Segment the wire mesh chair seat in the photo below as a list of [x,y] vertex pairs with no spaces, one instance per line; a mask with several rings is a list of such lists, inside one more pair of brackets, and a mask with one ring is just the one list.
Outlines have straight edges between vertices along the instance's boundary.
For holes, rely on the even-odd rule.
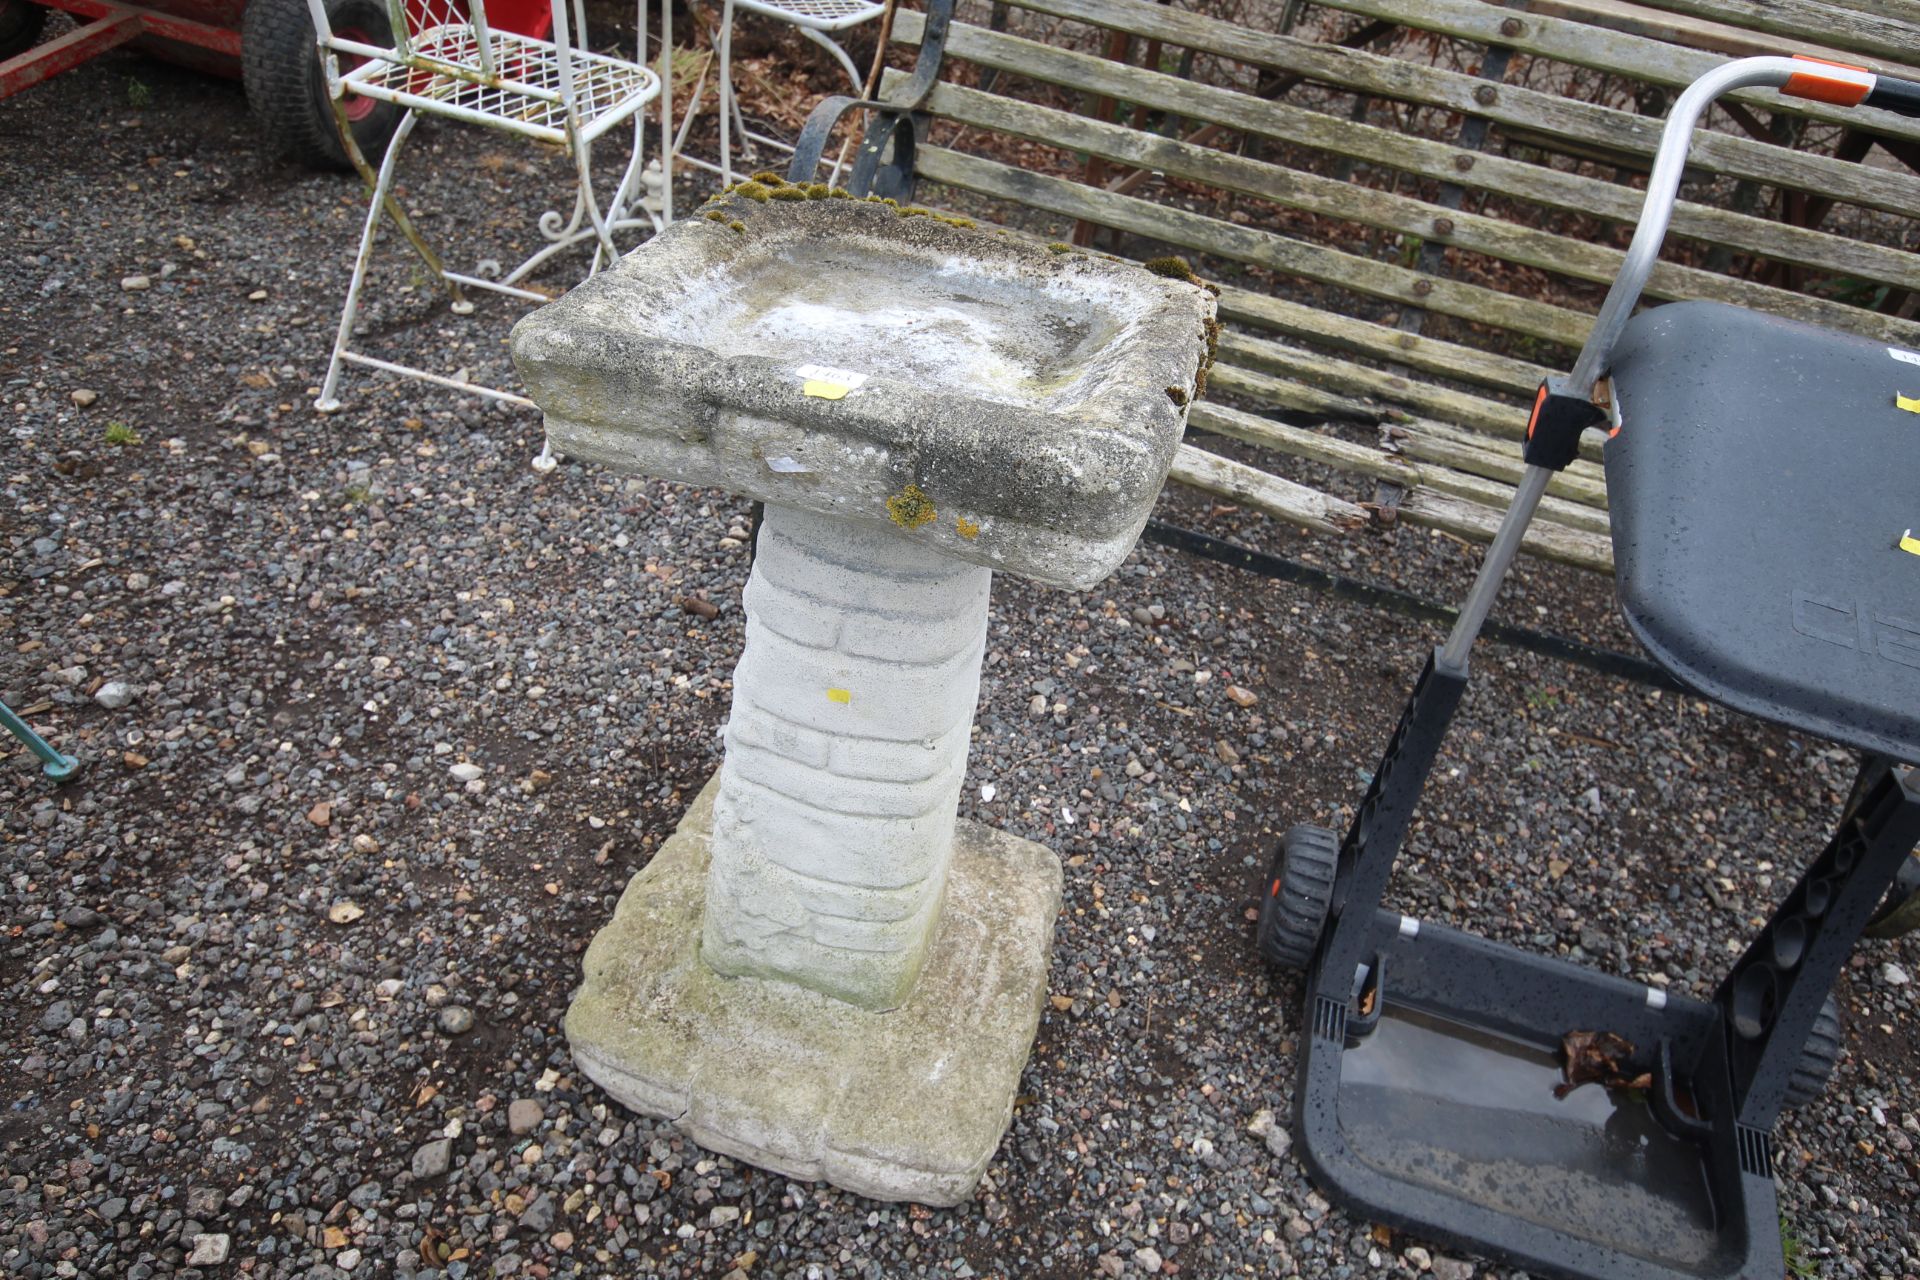
[[732,142],[736,130],[749,158],[756,143],[790,153],[791,144],[748,128],[731,78],[731,54],[734,14],[738,10],[789,23],[806,39],[827,51],[845,71],[855,97],[864,96],[864,79],[846,50],[829,36],[869,21],[885,13],[886,5],[878,0],[722,0],[718,55],[720,154],[717,164],[686,154],[682,149],[697,110],[704,79],[696,87],[674,143],[675,156],[689,164],[720,174],[725,184],[733,181]]
[[[469,24],[447,24],[420,31],[410,42],[412,53],[405,61],[367,60],[341,77],[346,91],[484,125],[505,128],[555,145],[568,142],[569,112],[562,86],[568,73],[553,42],[501,31],[487,32],[488,57],[480,57],[481,35]],[[615,57],[570,49],[573,128],[589,142],[646,106],[659,93],[659,80],[651,70]],[[488,64],[498,69],[491,78],[478,68]]]
[[[400,374],[504,402],[533,407],[525,396],[399,363],[353,349],[354,324],[384,214],[448,291],[455,314],[472,312],[463,290],[474,287],[544,304],[550,297],[521,283],[556,254],[593,241],[590,275],[619,256],[613,233],[627,229],[657,230],[664,222],[648,203],[643,151],[645,105],[663,97],[659,75],[639,62],[577,47],[572,32],[585,30],[583,0],[519,0],[516,31],[489,23],[486,0],[388,0],[391,46],[339,36],[329,25],[325,0],[308,0],[335,117],[345,150],[372,194],[325,381],[314,407],[325,413],[341,407],[336,391],[343,366],[354,365]],[[441,116],[563,148],[574,165],[574,200],[570,217],[552,208],[537,219],[545,243],[508,272],[485,259],[473,275],[448,270],[392,195],[395,163],[421,115]],[[345,104],[352,96],[392,103],[404,109],[377,172],[358,148]],[[629,119],[633,126],[632,149],[619,181],[604,202],[595,194],[590,161],[592,143]],[[647,0],[636,0],[638,38],[644,58]]]
[[868,0],[735,0],[736,7],[781,19],[799,27],[825,31],[837,31],[868,21],[883,11],[885,5]]

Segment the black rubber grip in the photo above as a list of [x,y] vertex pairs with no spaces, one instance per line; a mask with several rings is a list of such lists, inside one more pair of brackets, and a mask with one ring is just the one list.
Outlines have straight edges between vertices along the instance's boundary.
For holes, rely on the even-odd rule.
[[1875,86],[1863,99],[1861,105],[1880,108],[1908,117],[1920,117],[1920,83],[1877,74]]

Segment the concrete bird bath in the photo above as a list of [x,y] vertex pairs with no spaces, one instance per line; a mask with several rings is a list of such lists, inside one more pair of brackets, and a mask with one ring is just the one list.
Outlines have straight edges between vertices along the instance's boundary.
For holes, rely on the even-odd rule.
[[756,180],[743,185],[517,326],[512,351],[558,453],[631,471],[728,489],[768,504],[745,594],[747,625],[720,771],[593,941],[565,1029],[580,1068],[626,1105],[673,1120],[702,1145],[799,1178],[819,1178],[879,1198],[950,1204],[969,1195],[1003,1134],[1040,1013],[1062,871],[1044,847],[956,818],[981,670],[993,569],[1079,589],[1103,580],[1131,550],[1161,486],[1210,357],[1214,302],[1188,279],[1075,253],[1055,253],[889,204]]

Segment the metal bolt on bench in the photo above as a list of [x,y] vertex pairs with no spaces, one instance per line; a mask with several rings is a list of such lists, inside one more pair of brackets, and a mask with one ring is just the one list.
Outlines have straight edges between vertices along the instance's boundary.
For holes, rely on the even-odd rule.
[[[1920,114],[1920,85],[1811,59],[1753,58],[1728,63],[1694,82],[1668,118],[1634,241],[1570,376],[1541,385],[1528,426],[1525,474],[1450,637],[1429,658],[1345,839],[1317,826],[1293,827],[1277,852],[1260,913],[1260,948],[1274,962],[1306,970],[1306,1034],[1300,1058],[1295,1123],[1302,1157],[1329,1194],[1361,1216],[1500,1257],[1537,1274],[1611,1280],[1784,1274],[1771,1161],[1771,1131],[1783,1107],[1816,1096],[1841,1049],[1829,990],[1920,831],[1920,557],[1901,532],[1915,524],[1911,481],[1920,467],[1920,420],[1898,402],[1920,392],[1920,354],[1716,303],[1674,303],[1629,320],[1664,239],[1693,128],[1720,94],[1757,85],[1827,102]],[[1384,910],[1382,897],[1420,795],[1468,681],[1468,657],[1550,478],[1574,458],[1583,432],[1603,425],[1618,591],[1626,619],[1657,662],[1694,690],[1733,708],[1856,748],[1864,759],[1834,834],[1706,1002]],[[1599,1083],[1579,1084],[1567,1039],[1579,1033],[1612,1061]]]

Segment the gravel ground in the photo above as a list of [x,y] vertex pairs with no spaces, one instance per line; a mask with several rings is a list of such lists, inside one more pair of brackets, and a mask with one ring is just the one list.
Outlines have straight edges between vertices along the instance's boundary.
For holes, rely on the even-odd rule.
[[[448,395],[356,379],[345,414],[321,420],[303,407],[319,377],[362,199],[352,182],[295,171],[260,154],[236,87],[116,53],[0,106],[10,247],[0,270],[0,370],[6,430],[0,696],[90,762],[81,781],[55,791],[16,753],[0,772],[8,903],[0,955],[0,1271],[9,1276],[1018,1276],[1500,1274],[1328,1208],[1262,1116],[1289,1108],[1300,990],[1254,958],[1249,913],[1273,833],[1298,819],[1344,822],[1389,731],[1432,629],[1145,546],[1103,588],[1080,596],[1000,581],[964,812],[1052,845],[1068,864],[1049,1006],[1013,1126],[976,1202],[951,1212],[877,1204],[720,1160],[614,1107],[571,1068],[558,1027],[585,943],[713,768],[741,626],[745,505],[730,497],[570,467],[535,477],[536,423]],[[1393,891],[1400,908],[1701,996],[1813,849],[1851,776],[1841,752],[1706,707],[1510,651],[1487,649]],[[1912,941],[1865,946],[1840,987],[1852,1047],[1829,1094],[1779,1130],[1782,1208],[1811,1275],[1912,1277],[1920,1090]],[[1166,512],[1218,534],[1451,598],[1472,564],[1453,541],[1408,532],[1313,544],[1258,518],[1174,493]],[[530,228],[542,175],[510,149],[473,164],[470,135],[426,127],[408,193],[430,228],[485,238],[482,203],[505,203]],[[375,339],[415,356],[503,377],[504,305],[455,321],[417,289],[373,313]],[[1600,580],[1533,565],[1511,586],[1502,615],[1626,646]]]

